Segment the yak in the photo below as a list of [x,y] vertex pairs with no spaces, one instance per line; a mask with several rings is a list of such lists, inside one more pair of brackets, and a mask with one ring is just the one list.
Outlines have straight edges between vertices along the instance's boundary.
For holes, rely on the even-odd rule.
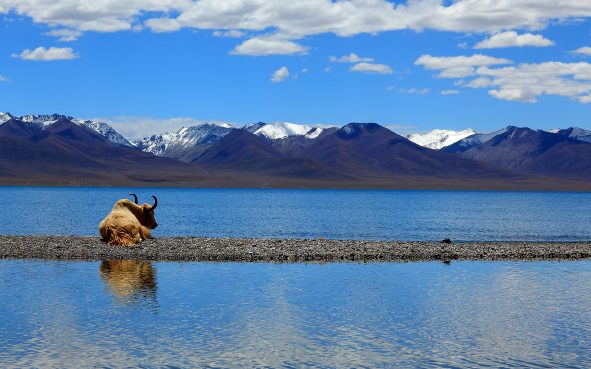
[[99,230],[100,234],[109,245],[126,246],[133,245],[151,237],[150,229],[155,229],[158,225],[154,217],[154,212],[158,202],[156,197],[152,195],[154,199],[154,206],[145,203],[138,206],[137,196],[132,193],[128,194],[135,197],[135,203],[127,199],[123,199],[116,202],[110,213],[99,225]]

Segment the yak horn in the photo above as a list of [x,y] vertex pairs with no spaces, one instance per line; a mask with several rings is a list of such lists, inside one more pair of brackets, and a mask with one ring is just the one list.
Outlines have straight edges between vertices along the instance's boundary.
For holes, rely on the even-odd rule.
[[136,195],[134,193],[131,193],[127,195],[130,196],[134,196],[135,202],[135,204],[138,204],[138,200]]
[[150,196],[153,197],[155,201],[155,202],[151,209],[149,210],[154,210],[156,207],[158,202],[156,197],[154,195]]

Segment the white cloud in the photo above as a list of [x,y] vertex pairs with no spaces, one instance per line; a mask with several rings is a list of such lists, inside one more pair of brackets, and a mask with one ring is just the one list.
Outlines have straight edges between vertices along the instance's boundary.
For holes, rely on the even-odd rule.
[[329,60],[333,62],[350,63],[371,62],[375,61],[371,58],[361,58],[352,52],[349,56],[344,56],[339,59],[335,58],[337,57],[331,56],[330,55]]
[[330,72],[331,68],[330,66],[326,68],[325,67],[325,72]]
[[576,54],[580,54],[584,55],[591,56],[591,47],[585,46],[587,47],[582,47],[578,49],[571,51],[571,53]]
[[5,82],[11,84],[12,84],[12,81],[11,80],[6,78],[2,76],[0,76],[0,82]]
[[383,64],[375,64],[363,62],[350,67],[348,71],[354,71],[371,74],[392,74],[393,70],[387,65]]
[[44,34],[44,35],[61,37],[57,40],[59,41],[64,42],[76,41],[75,40],[82,35],[82,32],[76,30],[64,29],[55,29],[45,33]]
[[488,94],[496,98],[510,101],[514,101],[535,103],[537,102],[534,91],[529,90],[516,88],[518,89],[504,89],[499,91],[497,90],[492,90],[488,91]]
[[395,124],[391,124],[393,125],[386,125],[385,128],[387,128],[392,131],[400,135],[408,134],[410,130],[415,130],[420,127],[418,126],[406,126]]
[[218,37],[222,37],[241,38],[247,35],[246,34],[245,32],[239,30],[231,29],[232,30],[222,31],[217,30],[213,32],[213,36]]
[[536,35],[529,33],[519,35],[514,31],[508,31],[506,32],[498,33],[476,44],[473,48],[476,49],[483,49],[500,48],[529,46],[542,47],[553,46],[554,42],[545,38],[541,35]]
[[270,55],[291,55],[295,54],[302,55],[308,55],[307,51],[309,48],[287,40],[277,39],[272,39],[260,37],[256,37],[245,41],[240,45],[236,46],[236,48],[230,52],[230,54],[239,55],[249,55],[253,56]]
[[[460,80],[453,84],[465,87],[478,88],[494,88],[487,92],[492,97],[505,100],[533,103],[537,102],[537,97],[544,94],[549,95],[565,96],[578,100],[583,103],[588,101],[588,96],[591,91],[591,64],[583,62],[575,63],[548,62],[536,64],[520,64],[516,66],[493,68],[488,65],[482,65],[472,69],[470,74],[457,72],[453,67],[457,63],[451,63],[449,58],[430,58],[422,60],[426,63],[414,63],[425,65],[425,69],[433,69],[437,67],[444,69],[438,77],[456,78],[472,76],[477,77],[469,81]],[[460,61],[465,59],[450,59]],[[440,62],[429,63],[435,60]]]
[[[399,4],[384,0],[319,1],[309,0],[276,1],[272,0],[149,0],[145,1],[133,0],[54,0],[3,0],[0,6],[0,13],[7,14],[11,12],[32,18],[33,22],[80,31],[113,32],[134,29],[143,22],[139,18],[147,14],[154,17],[142,23],[155,32],[172,32],[185,27],[210,30],[229,29],[259,32],[273,30],[286,35],[285,40],[300,39],[304,36],[331,33],[340,36],[351,36],[363,33],[372,34],[388,31],[409,29],[419,31],[426,29],[464,33],[485,33],[492,34],[509,30],[525,29],[531,32],[545,29],[550,23],[559,24],[565,20],[591,17],[591,2],[583,0],[514,0],[510,1],[476,0],[412,0]],[[172,13],[177,18],[170,18]]]
[[430,92],[431,91],[427,88],[426,88],[422,90],[417,90],[416,88],[412,88],[407,90],[405,89],[399,89],[399,91],[400,93],[413,94],[415,93],[423,95]]
[[50,49],[46,49],[43,47],[39,47],[32,51],[26,48],[21,54],[12,54],[11,57],[19,57],[24,60],[44,61],[61,60],[68,60],[73,59],[79,57],[79,55],[74,53],[72,48],[61,48],[51,47]]
[[437,70],[442,70],[446,69],[467,67],[484,66],[504,64],[513,64],[513,61],[502,58],[497,58],[486,56],[481,54],[477,54],[470,56],[442,57],[435,57],[425,54],[418,58],[414,63],[416,65],[423,65],[426,69]]
[[286,77],[287,78],[290,74],[287,68],[285,67],[283,67],[276,71],[272,74],[272,78],[270,80],[275,83],[283,81]]
[[443,70],[437,77],[440,78],[462,78],[472,76],[474,75],[475,68],[474,67],[464,66],[466,67],[462,67],[448,68]]
[[442,91],[441,94],[444,95],[458,94],[460,92],[457,90],[445,90],[447,91]]
[[391,90],[395,88],[395,86],[389,86],[384,89],[388,90]]
[[164,18],[155,18],[146,20],[144,24],[154,32],[159,33],[163,33],[179,31],[182,27],[182,23],[175,19],[163,17]]
[[303,74],[304,73],[308,72],[308,69],[304,68],[302,70]]

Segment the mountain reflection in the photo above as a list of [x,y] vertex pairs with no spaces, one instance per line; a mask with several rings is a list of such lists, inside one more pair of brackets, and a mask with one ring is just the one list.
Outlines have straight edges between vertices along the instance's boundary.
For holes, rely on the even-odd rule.
[[108,286],[109,290],[118,301],[127,306],[144,306],[156,313],[158,305],[156,297],[156,291],[157,287],[156,278],[156,270],[149,261],[123,260],[116,260],[114,261],[103,261],[100,266],[99,270],[101,278]]

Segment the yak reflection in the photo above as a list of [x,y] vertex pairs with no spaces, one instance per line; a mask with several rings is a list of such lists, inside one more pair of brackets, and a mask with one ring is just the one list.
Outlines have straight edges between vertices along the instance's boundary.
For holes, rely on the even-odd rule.
[[156,312],[157,308],[156,291],[157,287],[156,280],[156,270],[149,261],[123,260],[117,260],[113,261],[103,261],[100,266],[99,270],[101,278],[108,286],[110,291],[119,302],[129,306],[144,306]]

